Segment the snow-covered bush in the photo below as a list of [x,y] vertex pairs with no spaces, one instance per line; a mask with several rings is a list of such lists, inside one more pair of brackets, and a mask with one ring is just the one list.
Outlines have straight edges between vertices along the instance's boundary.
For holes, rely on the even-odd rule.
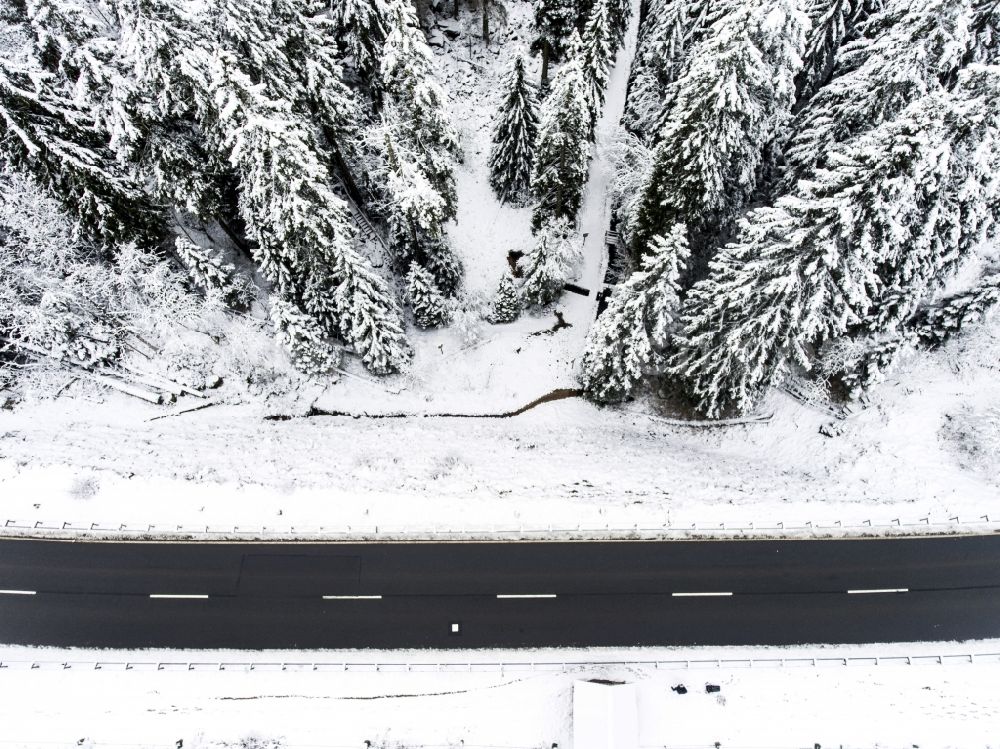
[[997,481],[996,466],[1000,464],[1000,402],[990,404],[966,406],[956,412],[945,415],[939,434],[945,444],[951,447],[961,462],[981,471],[993,481]]
[[263,322],[226,309],[217,297],[192,292],[187,275],[167,261],[131,243],[106,252],[74,236],[74,222],[62,212],[58,203],[39,189],[32,179],[13,171],[0,173],[0,377],[9,385],[19,383],[40,395],[55,392],[73,377],[82,376],[88,382],[86,371],[113,369],[116,373],[140,370],[198,388],[213,386],[225,379],[235,384],[229,395],[238,399],[243,388],[261,380],[270,383],[268,393],[294,386],[296,375],[274,358],[275,345]]
[[418,327],[425,328],[439,327],[448,321],[448,307],[435,282],[431,273],[414,261],[410,266],[407,278],[407,296],[412,306],[415,319]]
[[493,298],[489,318],[490,322],[497,324],[509,323],[514,321],[519,317],[521,309],[521,299],[512,276],[506,272],[501,278],[496,293]]
[[467,292],[451,301],[450,317],[451,327],[459,336],[465,346],[471,346],[481,341],[485,333],[485,323],[489,315],[490,303],[483,292]]
[[[62,212],[59,204],[19,172],[0,173],[0,338],[8,354],[26,355],[88,367],[115,361],[127,347],[141,346],[140,340],[159,337],[167,326],[196,319],[203,302],[186,290],[184,278],[164,261],[131,244],[119,248],[112,259],[88,242],[75,238],[73,222]],[[16,362],[7,361],[8,366],[19,366]]]

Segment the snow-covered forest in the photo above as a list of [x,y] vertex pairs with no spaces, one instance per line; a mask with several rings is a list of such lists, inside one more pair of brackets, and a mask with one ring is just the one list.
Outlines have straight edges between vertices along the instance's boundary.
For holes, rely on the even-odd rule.
[[[558,318],[545,343],[574,328],[557,361],[595,402],[620,402],[653,391],[681,416],[719,418],[752,412],[770,388],[794,379],[836,401],[855,398],[886,377],[903,355],[935,347],[986,317],[1000,299],[997,235],[1000,198],[1000,0],[332,0],[3,0],[0,20],[0,390],[55,396],[77,380],[134,394],[215,387],[223,381],[262,394],[295,382],[333,383],[340,377],[412,376],[453,330],[466,349],[500,339],[509,358],[522,319]],[[470,112],[475,86],[490,88],[489,112]],[[567,303],[567,286],[584,282],[588,305]],[[626,86],[616,89],[615,64],[625,67]]]

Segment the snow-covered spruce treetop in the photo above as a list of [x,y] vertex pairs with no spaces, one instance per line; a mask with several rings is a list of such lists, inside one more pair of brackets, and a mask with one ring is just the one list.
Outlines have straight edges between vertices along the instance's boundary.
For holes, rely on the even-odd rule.
[[607,307],[590,330],[582,359],[580,380],[589,398],[602,402],[616,402],[631,396],[646,376],[659,371],[662,365],[662,356],[676,323],[679,300],[679,277],[688,257],[687,232],[685,227],[677,224],[666,237],[655,236],[639,270],[631,275],[626,282],[616,287],[609,300]]
[[833,74],[841,48],[846,44],[856,41],[866,20],[884,6],[886,0],[812,0],[808,8],[811,25],[808,40],[803,58],[803,67],[797,78],[798,100],[798,108],[828,82]]
[[416,262],[412,262],[407,275],[407,295],[413,310],[414,317],[418,326],[425,329],[437,327],[445,324],[448,320],[448,306],[440,292],[431,273]]
[[755,188],[764,146],[790,118],[795,95],[794,78],[800,67],[808,23],[799,0],[733,0],[711,28],[708,37],[693,49],[685,74],[676,82],[676,91],[656,154],[654,167],[633,223],[635,230],[633,253],[640,254],[655,234],[665,232],[673,223],[687,222],[692,231],[711,237],[745,206]]
[[898,116],[851,142],[836,147],[814,180],[800,182],[795,194],[779,199],[774,207],[755,210],[740,222],[739,242],[725,248],[712,265],[710,277],[693,288],[683,308],[684,327],[671,363],[672,374],[684,382],[709,416],[751,410],[768,387],[790,368],[811,371],[825,342],[892,331],[886,316],[905,321],[916,307],[980,241],[996,236],[1000,197],[1000,66],[972,65],[958,75],[953,90],[929,92],[905,108]]
[[495,295],[493,299],[488,317],[489,322],[496,324],[503,324],[513,322],[519,317],[521,309],[520,295],[515,285],[512,275],[507,271],[500,279]]
[[541,306],[553,302],[561,295],[566,283],[572,279],[582,258],[582,243],[579,234],[573,229],[573,225],[565,218],[555,218],[546,222],[537,233],[534,247],[520,261],[520,266],[523,270],[522,296],[527,304]]
[[580,63],[586,89],[586,95],[590,118],[589,127],[592,141],[597,121],[604,104],[610,68],[615,54],[615,48],[612,43],[613,25],[610,17],[609,0],[595,0],[591,13],[587,20],[581,40]]
[[[341,82],[333,36],[313,4],[291,0],[213,0],[197,5],[179,0],[115,0],[87,5],[69,0],[30,0],[31,18],[37,42],[35,80],[41,81],[42,99],[70,98],[84,114],[74,114],[73,121],[84,132],[109,145],[117,157],[159,200],[229,224],[218,196],[234,190],[252,255],[277,294],[314,319],[328,337],[338,337],[350,344],[374,372],[398,369],[408,356],[398,308],[388,288],[354,247],[354,229],[346,206],[333,190],[327,148],[350,148],[355,108],[349,92]],[[45,149],[63,173],[76,168],[72,148]],[[59,192],[83,215],[88,204],[73,192],[75,182]],[[25,132],[44,132],[44,124]]]
[[553,79],[551,92],[543,103],[535,149],[535,161],[532,179],[532,192],[536,205],[533,214],[533,225],[537,229],[553,219],[564,219],[569,222],[575,222],[586,180],[591,147],[590,140],[590,112],[586,94],[587,88],[582,69],[579,36],[574,32],[570,41],[570,57]]
[[462,156],[458,136],[451,121],[444,92],[436,78],[433,55],[419,26],[414,9],[408,0],[389,0],[388,32],[383,45],[380,71],[387,98],[393,105],[395,124],[411,149],[419,155],[424,174],[444,200],[449,218],[455,217],[456,199],[453,172],[455,160]]
[[682,72],[691,38],[692,20],[688,0],[650,0],[647,13],[641,24],[635,57],[632,65],[623,122],[627,129],[652,145],[658,141],[669,106],[673,85]]
[[501,200],[515,202],[522,200],[529,190],[534,159],[535,142],[539,127],[538,100],[533,86],[526,80],[523,57],[518,56],[502,85],[505,93],[495,122],[492,140],[493,144],[489,159],[490,181],[493,190]]
[[917,98],[948,83],[964,65],[982,57],[980,50],[996,38],[1000,17],[995,3],[982,3],[975,0],[887,0],[884,10],[871,16],[862,26],[862,37],[842,50],[833,79],[816,93],[791,125],[788,142],[783,149],[786,163],[782,186],[786,190],[793,189],[795,179],[808,178],[814,168],[824,165],[826,155],[835,144],[844,142],[894,117]]

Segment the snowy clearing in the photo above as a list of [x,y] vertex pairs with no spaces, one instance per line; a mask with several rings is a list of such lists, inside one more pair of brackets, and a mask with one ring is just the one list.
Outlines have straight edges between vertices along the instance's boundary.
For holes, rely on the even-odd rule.
[[[0,659],[11,665],[0,672],[0,719],[5,747],[86,746],[177,747],[208,747],[254,735],[282,740],[285,747],[363,747],[365,740],[397,746],[541,748],[572,747],[572,683],[581,679],[619,680],[637,684],[640,747],[710,747],[716,742],[732,747],[872,746],[995,747],[1000,695],[995,688],[1000,662],[963,663],[946,656],[1000,651],[1000,642],[971,643],[815,648],[804,650],[726,648],[677,650],[468,652],[448,655],[443,667],[432,653],[327,652],[261,653],[225,652],[122,652],[14,649],[0,650]],[[129,671],[60,666],[64,661],[157,661],[203,663],[287,660],[299,663],[383,663],[381,668],[360,665],[339,671],[233,667],[222,671],[135,668]],[[636,664],[627,661],[809,657],[862,659],[846,665],[754,665],[733,662],[724,668],[695,664],[690,668]],[[901,665],[894,661],[874,665],[873,657],[922,654],[946,655],[945,664]],[[529,667],[530,662],[589,661],[591,665]],[[510,663],[505,667],[466,668],[469,660]],[[719,685],[721,691],[707,695],[705,684]],[[671,689],[684,684],[686,695]],[[29,670],[32,659],[44,664]]]

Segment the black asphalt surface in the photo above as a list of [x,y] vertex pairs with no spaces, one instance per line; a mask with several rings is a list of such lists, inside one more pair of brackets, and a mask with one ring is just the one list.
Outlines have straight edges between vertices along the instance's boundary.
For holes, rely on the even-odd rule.
[[[1000,637],[1000,535],[869,540],[531,543],[383,543],[379,544],[103,543],[0,540],[0,642],[9,644],[138,648],[410,648],[679,645],[771,645],[946,640]],[[551,596],[544,598],[501,598],[497,596]],[[160,595],[208,597],[163,599]]]

